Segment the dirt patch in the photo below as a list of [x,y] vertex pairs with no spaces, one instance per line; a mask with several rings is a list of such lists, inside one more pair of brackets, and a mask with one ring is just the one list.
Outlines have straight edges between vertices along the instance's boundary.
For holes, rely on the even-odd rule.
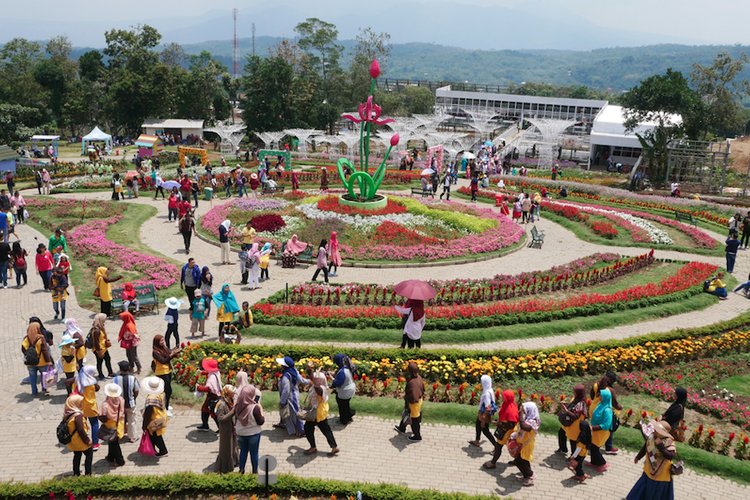
[[750,160],[750,135],[731,142],[731,147],[729,159],[729,168],[739,173],[746,174]]

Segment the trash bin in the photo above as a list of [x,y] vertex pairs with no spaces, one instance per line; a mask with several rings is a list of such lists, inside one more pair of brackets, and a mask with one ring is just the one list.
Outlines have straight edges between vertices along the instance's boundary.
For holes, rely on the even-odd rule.
[[206,187],[204,188],[205,200],[210,202],[213,196],[213,188],[209,187]]
[[498,207],[502,206],[502,203],[504,195],[501,193],[497,193],[495,196],[495,206]]

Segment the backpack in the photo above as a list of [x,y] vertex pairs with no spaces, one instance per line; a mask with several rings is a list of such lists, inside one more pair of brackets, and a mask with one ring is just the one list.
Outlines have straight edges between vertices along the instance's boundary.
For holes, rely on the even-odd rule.
[[27,269],[26,268],[26,262],[23,256],[16,256],[15,259],[15,265],[16,269],[21,270]]
[[37,366],[40,360],[39,355],[36,350],[36,346],[39,341],[30,346],[24,353],[24,362],[26,366]]
[[715,276],[708,279],[703,282],[703,291],[706,292],[707,292],[709,287],[710,287],[711,283],[716,277]]
[[613,411],[612,427],[611,432],[614,433],[620,426],[620,421],[618,416]]
[[85,339],[84,344],[86,348],[91,349],[92,349],[94,345],[93,336],[93,327],[89,332]]
[[[69,444],[72,440],[73,435],[69,430],[68,425],[69,418],[62,420],[58,425],[56,431],[57,438],[59,443],[63,445]],[[74,428],[73,434],[74,433],[78,430]]]

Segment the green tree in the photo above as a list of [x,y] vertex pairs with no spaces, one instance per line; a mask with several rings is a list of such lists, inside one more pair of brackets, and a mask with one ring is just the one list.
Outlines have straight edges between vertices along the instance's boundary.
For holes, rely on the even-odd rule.
[[353,50],[353,57],[348,69],[349,89],[349,100],[346,104],[348,108],[353,109],[360,103],[365,101],[369,94],[371,78],[369,70],[373,60],[377,59],[381,69],[380,76],[385,75],[385,69],[392,47],[389,33],[376,33],[370,27],[360,30],[356,38],[356,44]]
[[240,106],[243,112],[243,118],[248,130],[265,131],[276,131],[295,126],[297,121],[290,100],[294,78],[294,68],[279,56],[262,59],[258,56],[249,55],[243,70],[242,85],[246,95],[241,101]]
[[33,124],[38,122],[39,110],[35,108],[22,106],[17,104],[0,103],[0,144],[7,144],[14,141],[19,141],[26,140],[38,130]]
[[98,81],[100,77],[102,77],[104,72],[103,55],[97,50],[91,50],[81,55],[78,60],[79,70],[79,77],[82,79],[86,79],[93,82]]
[[169,43],[163,48],[161,55],[161,62],[171,68],[181,66],[188,58],[182,46],[176,43]]
[[690,77],[691,83],[706,106],[706,116],[705,123],[706,131],[721,136],[741,132],[744,122],[742,108],[740,103],[743,97],[750,93],[750,82],[745,78],[740,78],[740,74],[750,60],[745,52],[741,52],[735,60],[726,50],[715,56],[712,66],[704,66],[696,62],[692,66]]
[[[212,118],[211,110],[214,102],[218,97],[226,100],[220,78],[222,74],[227,72],[227,68],[220,62],[212,58],[211,54],[205,50],[197,55],[190,56],[189,76],[183,81],[179,94],[179,117],[208,120]],[[225,114],[227,106],[222,106]]]
[[15,104],[28,107],[38,107],[45,98],[45,92],[43,88],[36,80],[33,73],[36,66],[43,58],[41,47],[38,43],[21,38],[15,38],[6,43],[0,51],[0,99]]
[[625,108],[625,129],[630,132],[636,131],[642,122],[653,122],[656,127],[644,133],[635,132],[647,154],[653,169],[653,178],[658,181],[665,180],[668,157],[667,147],[672,140],[683,136],[686,130],[693,130],[690,122],[696,119],[699,100],[695,92],[689,87],[688,82],[682,73],[669,68],[664,75],[655,75],[644,80],[622,96],[621,103]]

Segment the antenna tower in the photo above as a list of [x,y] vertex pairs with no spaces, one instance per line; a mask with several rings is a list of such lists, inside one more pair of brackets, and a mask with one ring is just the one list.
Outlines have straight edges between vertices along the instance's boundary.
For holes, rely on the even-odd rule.
[[233,74],[234,78],[239,78],[239,45],[237,31],[237,15],[238,9],[233,7],[233,21],[234,27],[233,50]]
[[252,23],[252,53],[254,57],[256,54],[255,35],[255,23]]

